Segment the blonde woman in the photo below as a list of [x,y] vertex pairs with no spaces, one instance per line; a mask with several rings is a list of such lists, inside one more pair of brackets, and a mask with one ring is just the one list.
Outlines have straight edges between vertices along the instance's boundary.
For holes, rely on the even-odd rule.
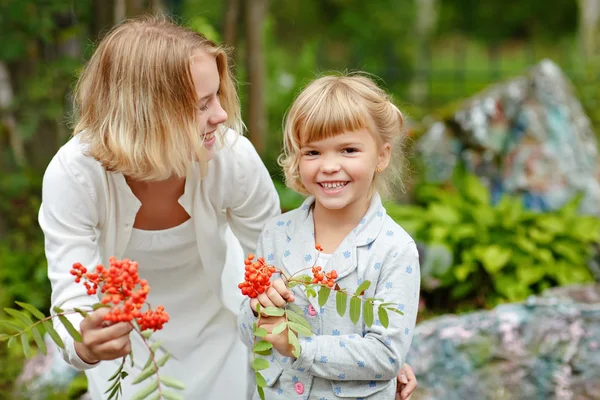
[[[244,255],[254,250],[260,232],[266,221],[280,213],[279,200],[267,170],[250,142],[243,135],[238,98],[225,50],[198,33],[176,25],[164,18],[148,17],[125,22],[115,27],[102,40],[81,74],[76,87],[76,124],[72,138],[56,154],[45,172],[39,221],[44,233],[49,278],[52,285],[52,306],[60,305],[65,309],[88,306],[99,301],[96,296],[89,296],[82,285],[74,284],[69,271],[73,263],[79,262],[88,267],[107,263],[110,256],[139,261],[140,276],[149,281],[151,289],[148,301],[154,305],[163,304],[170,315],[169,323],[154,335],[173,356],[161,372],[185,381],[185,399],[244,399],[247,394],[247,351],[237,336],[235,317],[242,300],[236,286],[241,278]],[[103,324],[102,318],[107,309],[99,309],[84,319],[77,314],[70,317],[73,324],[80,329],[83,341],[76,343],[59,323],[56,327],[67,348],[61,353],[68,363],[86,372],[92,400],[107,398],[108,379],[131,349],[137,362],[135,367],[125,366],[131,377],[139,373],[147,355],[141,342],[128,323]],[[130,386],[128,378],[123,387],[123,399],[129,399],[138,388]]]

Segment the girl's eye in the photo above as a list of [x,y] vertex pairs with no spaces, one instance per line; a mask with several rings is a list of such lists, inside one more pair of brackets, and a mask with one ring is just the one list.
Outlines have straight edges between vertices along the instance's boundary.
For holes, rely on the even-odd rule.
[[355,153],[359,151],[355,148],[346,148],[342,151],[345,153]]
[[318,152],[313,150],[308,150],[310,151],[306,151],[303,153],[307,156],[314,156],[318,155]]
[[208,103],[205,103],[207,104],[201,107],[199,107],[199,110],[202,111],[207,111],[208,109]]

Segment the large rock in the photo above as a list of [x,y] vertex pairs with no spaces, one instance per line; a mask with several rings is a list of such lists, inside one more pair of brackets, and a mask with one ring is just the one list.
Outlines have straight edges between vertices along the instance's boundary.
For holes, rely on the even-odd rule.
[[580,191],[585,194],[580,208],[582,212],[600,216],[600,165],[596,140],[589,119],[585,114],[567,78],[555,64],[545,59],[522,76],[496,85],[462,103],[455,112],[450,113],[444,120],[433,124],[419,140],[416,147],[425,169],[425,180],[434,182],[449,181],[455,164],[461,160],[489,186],[495,200],[503,193],[521,194],[527,207],[541,211],[558,208]]
[[506,304],[489,311],[482,311],[459,315],[448,315],[425,321],[417,325],[408,360],[417,375],[419,386],[413,397],[417,400],[491,399],[496,400],[520,399],[569,400],[600,399],[600,285],[552,289],[521,304]]

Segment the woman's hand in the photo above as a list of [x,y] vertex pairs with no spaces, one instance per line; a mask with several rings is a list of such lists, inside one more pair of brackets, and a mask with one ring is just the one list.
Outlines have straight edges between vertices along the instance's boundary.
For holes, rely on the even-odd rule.
[[75,342],[74,346],[79,357],[85,362],[89,364],[93,364],[103,360],[111,360],[120,358],[130,353],[131,349],[131,344],[129,335],[133,328],[132,324],[125,322],[114,323],[107,326],[107,322],[103,321],[103,316],[109,312],[111,308],[103,307],[90,313],[80,324],[80,330],[82,338],[82,343]]

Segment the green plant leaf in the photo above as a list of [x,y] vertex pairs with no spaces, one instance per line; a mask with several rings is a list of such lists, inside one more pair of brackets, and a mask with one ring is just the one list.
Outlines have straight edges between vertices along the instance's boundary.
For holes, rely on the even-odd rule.
[[117,378],[122,371],[123,369],[124,364],[122,363],[121,363],[114,373],[108,379],[108,381],[111,381]]
[[266,360],[262,358],[255,358],[252,363],[252,368],[256,371],[267,369],[269,366],[269,362]]
[[329,287],[325,286],[321,286],[318,293],[318,303],[320,307],[323,307],[326,303],[330,294],[331,290]]
[[359,285],[355,292],[356,297],[357,296],[361,296],[363,293],[365,291],[370,287],[371,283],[370,281],[366,280]]
[[264,307],[261,312],[265,315],[272,316],[277,316],[275,317],[283,316],[285,312],[283,308],[274,307],[270,306],[271,307]]
[[5,341],[9,340],[12,336],[7,334],[1,333],[0,334],[0,341]]
[[504,267],[508,264],[510,260],[512,255],[512,249],[502,247],[498,245],[491,245],[484,247],[480,246],[476,252],[485,269],[490,275],[494,275],[500,271]]
[[387,329],[389,325],[389,317],[385,308],[380,306],[379,308],[378,306],[378,317],[383,327]]
[[374,317],[373,307],[373,303],[369,301],[364,301],[363,306],[363,318],[364,322],[367,327],[371,327],[373,323]]
[[5,311],[10,315],[16,318],[25,324],[29,327],[31,327],[34,323],[28,315],[18,310],[10,308],[4,308]]
[[309,322],[301,315],[295,312],[288,309],[289,310],[286,310],[287,319],[290,321],[300,324],[304,326],[308,329],[312,329]]
[[294,332],[290,329],[289,331],[288,329],[288,341],[294,348],[295,349],[291,352],[297,359],[300,355],[300,346],[298,338]]
[[161,367],[165,365],[167,361],[171,358],[171,354],[169,353],[165,353],[157,362],[158,367]]
[[[92,310],[94,310],[94,311],[101,308],[111,308],[111,306],[110,304],[96,303],[92,305]],[[55,311],[58,313],[62,313],[64,311],[57,311],[55,307]]]
[[185,388],[185,384],[180,380],[167,376],[161,376],[160,379],[163,384],[169,387],[180,390],[184,390]]
[[47,354],[47,348],[41,332],[39,331],[40,327],[42,329],[41,325],[35,325],[37,326],[31,328],[32,335],[35,342],[40,351],[45,355]]
[[24,334],[23,334],[21,335],[20,335],[23,352],[26,358],[30,358],[31,355],[29,341],[28,335]]
[[21,332],[23,331],[28,328],[24,327],[22,327],[11,321],[5,320],[0,320],[0,326],[3,326],[9,329],[16,330],[14,331]]
[[85,318],[86,316],[87,318],[88,313],[86,311],[79,308],[74,308],[74,312],[75,311],[81,315],[81,316]]
[[163,390],[162,395],[166,400],[184,400],[184,396],[179,393],[174,392],[170,391],[164,391]]
[[284,331],[287,327],[287,322],[283,322],[279,324],[272,330],[272,334],[275,335],[279,334]]
[[256,372],[255,377],[256,382],[257,386],[261,387],[266,387],[267,385],[267,383],[264,377],[258,372]]
[[304,336],[312,336],[313,334],[311,329],[308,329],[303,325],[293,322],[290,321],[288,324],[289,328],[300,334]]
[[306,274],[301,274],[294,277],[294,280],[298,280],[306,284],[307,283],[311,283],[312,281],[312,277]]
[[273,346],[270,342],[263,340],[256,342],[252,350],[254,352],[260,352],[264,351],[269,350],[274,347]]
[[62,324],[64,325],[68,332],[75,341],[79,342],[83,341],[82,340],[80,333],[75,329],[70,321],[63,315],[58,316]]
[[261,400],[265,400],[265,398],[264,389],[262,387],[258,386],[257,389],[257,391]]
[[385,308],[389,311],[395,312],[396,313],[400,315],[404,315],[404,313],[400,310],[396,308],[389,307]]
[[134,379],[133,378],[132,384],[137,384],[143,381],[152,376],[157,372],[157,368],[155,364],[151,362],[151,365],[145,369]]
[[15,302],[15,303],[32,314],[35,317],[40,320],[46,318],[46,316],[34,306],[30,304],[22,302],[16,301]]
[[43,321],[42,324],[50,336],[50,337],[59,348],[64,349],[65,345],[60,337],[52,325],[52,322],[48,321]]
[[109,400],[116,397],[118,395],[116,394],[121,394],[121,388],[120,381],[116,381],[115,384],[113,384],[111,393],[110,394],[108,398]]
[[352,297],[350,301],[350,318],[352,322],[352,323],[356,325],[360,317],[361,311],[361,299],[358,297]]
[[261,327],[257,327],[254,331],[254,335],[257,337],[263,337],[267,336],[268,333],[267,333],[266,329],[265,329]]
[[340,317],[344,317],[346,311],[347,303],[347,297],[348,297],[346,293],[339,291],[336,294],[336,309]]
[[154,392],[158,387],[158,381],[154,379],[151,383],[139,391],[133,396],[132,400],[142,400],[144,399]]
[[308,298],[317,296],[317,292],[314,289],[310,288],[306,288],[305,292]]

